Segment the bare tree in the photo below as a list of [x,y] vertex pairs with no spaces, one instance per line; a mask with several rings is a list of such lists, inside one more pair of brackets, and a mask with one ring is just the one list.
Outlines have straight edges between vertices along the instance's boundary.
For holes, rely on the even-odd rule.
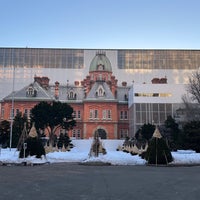
[[187,92],[191,95],[191,100],[194,101],[198,102],[199,105],[200,103],[200,71],[198,71],[194,72],[191,76],[190,78],[189,76],[189,83],[187,88]]
[[189,82],[187,86],[186,90],[188,94],[186,95],[185,93],[182,97],[182,100],[185,106],[184,111],[186,119],[190,121],[193,120],[199,120],[200,118],[200,82],[200,71],[195,71],[189,78]]

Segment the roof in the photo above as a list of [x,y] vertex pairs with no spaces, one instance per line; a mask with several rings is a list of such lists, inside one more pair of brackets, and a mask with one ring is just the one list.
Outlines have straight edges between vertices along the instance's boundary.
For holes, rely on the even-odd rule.
[[[72,85],[73,86],[68,85],[70,86],[59,86],[59,95],[58,99],[61,101],[75,102],[79,102],[83,100],[84,98],[84,88],[80,86],[76,86]],[[53,87],[55,86],[52,86],[52,95],[54,95],[54,92]],[[70,93],[72,93],[72,95],[70,98]]]
[[[93,85],[87,96],[85,96],[85,89],[83,86],[67,85],[59,85],[59,91],[57,99],[55,96],[55,85],[49,85],[49,87],[45,89],[38,82],[34,82],[25,87],[18,91],[14,92],[14,100],[17,101],[49,101],[58,100],[62,102],[75,103],[79,103],[85,101],[95,101],[100,102],[117,101],[120,103],[127,103],[128,99],[128,93],[129,87],[117,87],[117,91],[116,94],[113,94],[108,84],[104,81],[96,81]],[[11,101],[13,97],[13,93],[11,93],[2,100],[5,101]],[[33,95],[30,95],[26,92],[30,89],[34,90]]]
[[[106,53],[97,53],[96,55],[91,62],[89,70],[89,72],[102,70],[105,71],[112,72],[112,69],[111,64],[109,60],[105,54]],[[99,68],[99,66],[102,66],[102,68]]]
[[118,87],[117,90],[117,98],[119,102],[127,102],[128,100],[129,93],[130,87]]
[[[3,99],[4,100],[8,100],[6,101],[12,100],[13,96],[14,98],[14,100],[23,101],[45,101],[52,100],[53,98],[50,92],[41,86],[40,85],[38,82],[34,82],[26,86],[20,90],[16,91],[15,92],[10,94]],[[32,89],[33,92],[32,95],[27,93],[29,89]]]
[[105,101],[108,100],[116,100],[109,87],[107,83],[103,81],[98,81],[96,82],[95,82],[87,96],[86,100]]

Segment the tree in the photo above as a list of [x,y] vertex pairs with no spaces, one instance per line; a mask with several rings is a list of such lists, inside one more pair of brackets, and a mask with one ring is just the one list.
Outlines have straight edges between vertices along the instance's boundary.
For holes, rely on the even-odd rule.
[[184,114],[187,121],[195,121],[200,119],[200,104],[191,102],[193,101],[190,96],[185,94],[185,95],[182,96],[182,100],[185,106],[185,108],[181,110],[184,111]]
[[199,105],[200,103],[200,72],[198,71],[194,72],[191,76],[190,78],[189,76],[189,83],[187,89],[188,93],[191,94],[191,99],[194,101],[198,102]]
[[152,138],[150,141],[147,151],[145,154],[145,158],[148,162],[148,164],[167,164],[173,160],[171,153],[164,139],[162,138]]
[[19,158],[23,158],[29,156],[34,156],[35,154],[36,158],[41,158],[42,155],[46,156],[45,155],[45,151],[44,146],[43,146],[41,141],[38,137],[37,131],[36,130],[34,124],[33,124],[31,129],[28,135],[28,136],[24,142],[25,142],[26,146],[22,145],[20,150],[19,157]]
[[190,149],[194,150],[199,153],[200,151],[200,121],[192,121],[190,122],[189,122],[183,127],[184,139],[183,141],[184,149]]
[[146,152],[144,157],[148,162],[148,164],[167,164],[173,160],[170,150],[166,143],[166,142],[162,137],[158,128],[156,128],[153,134],[153,136],[149,143],[149,145]]
[[72,129],[75,126],[76,122],[73,118],[73,108],[69,105],[67,103],[63,103],[56,101],[50,103],[45,102],[41,102],[31,109],[31,121],[35,122],[35,125],[36,129],[48,130],[50,144],[53,145],[53,139],[57,130],[60,128],[66,128],[64,129],[68,130]]
[[199,120],[200,120],[200,71],[195,71],[189,78],[189,82],[187,86],[186,90],[188,94],[186,96],[186,94],[182,96],[182,99],[185,106],[185,114],[188,121]]
[[12,147],[15,148],[17,147],[20,137],[24,128],[24,123],[26,126],[27,131],[29,128],[28,120],[26,115],[23,115],[23,117],[21,112],[19,113],[15,116],[15,117],[13,121],[13,125],[12,140]]
[[0,143],[2,146],[2,148],[7,148],[9,143],[9,137],[10,129],[10,125],[9,121],[5,120],[4,120],[0,122]]
[[57,146],[59,147],[57,148],[62,148],[64,144],[65,149],[66,148],[67,148],[71,141],[67,133],[63,134],[64,133],[60,133]]
[[136,133],[136,138],[137,140],[140,134],[141,134],[143,138],[147,140],[148,141],[150,140],[152,136],[155,129],[155,125],[150,124],[148,123],[149,124],[144,124]]
[[175,119],[171,117],[173,116],[168,116],[166,120],[165,121],[164,125],[165,127],[163,131],[165,134],[165,138],[168,140],[170,149],[173,150],[177,150],[178,146],[179,148],[180,142],[180,131],[178,125],[175,120]]

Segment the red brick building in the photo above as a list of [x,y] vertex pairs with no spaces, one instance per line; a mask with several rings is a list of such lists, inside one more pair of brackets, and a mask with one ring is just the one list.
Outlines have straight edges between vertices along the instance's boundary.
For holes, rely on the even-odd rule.
[[[74,110],[74,116],[77,122],[77,124],[72,131],[69,131],[69,136],[77,138],[91,138],[97,130],[102,139],[116,139],[123,138],[129,134],[128,129],[129,129],[128,104],[128,94],[129,88],[125,82],[122,82],[121,86],[118,86],[118,81],[112,73],[112,69],[111,64],[105,53],[97,53],[91,62],[89,69],[89,73],[84,80],[80,81],[75,80],[73,85],[67,81],[66,85],[60,85],[57,80],[54,85],[50,85],[50,81],[48,77],[34,77],[34,82],[18,91],[5,97],[1,103],[1,120],[10,120],[11,112],[15,115],[19,112],[25,113],[29,116],[31,108],[41,101],[45,101],[50,102],[55,101],[65,102],[71,105]],[[12,112],[12,98],[14,101],[14,109]]]

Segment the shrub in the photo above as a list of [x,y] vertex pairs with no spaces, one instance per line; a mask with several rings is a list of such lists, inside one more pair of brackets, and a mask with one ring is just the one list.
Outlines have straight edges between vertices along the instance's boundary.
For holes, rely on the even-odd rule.
[[[36,158],[41,158],[42,155],[45,155],[45,150],[43,146],[41,141],[36,137],[34,138],[30,137],[24,142],[27,143],[27,148],[25,150],[25,157],[31,156],[36,156]],[[24,146],[22,146],[19,156],[21,158],[23,158],[24,156]]]

